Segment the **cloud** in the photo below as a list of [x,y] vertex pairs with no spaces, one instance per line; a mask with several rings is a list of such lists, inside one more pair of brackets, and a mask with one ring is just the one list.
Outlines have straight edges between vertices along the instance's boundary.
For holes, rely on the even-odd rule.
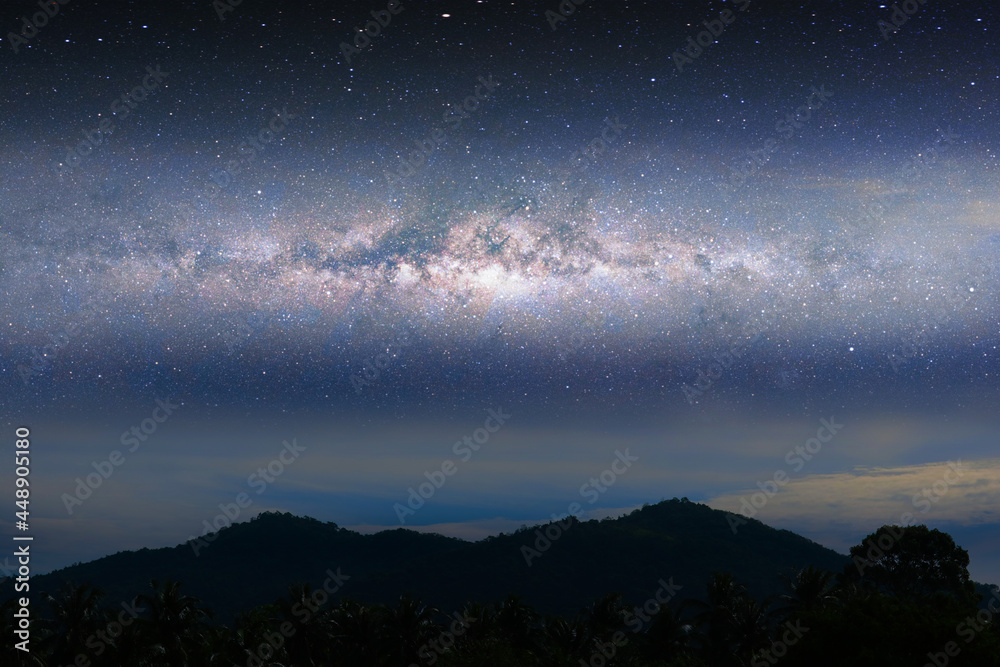
[[[901,522],[901,516],[909,511],[918,523],[933,522],[972,526],[1000,523],[1000,459],[960,460],[957,481],[943,485],[950,463],[946,461],[919,465],[887,467],[860,467],[841,473],[807,475],[792,479],[778,491],[754,517],[772,526],[808,531],[812,534],[841,533],[847,528],[862,536],[875,526]],[[742,500],[761,490],[756,487],[748,487],[740,491],[716,496],[706,503],[713,508],[738,513]]]

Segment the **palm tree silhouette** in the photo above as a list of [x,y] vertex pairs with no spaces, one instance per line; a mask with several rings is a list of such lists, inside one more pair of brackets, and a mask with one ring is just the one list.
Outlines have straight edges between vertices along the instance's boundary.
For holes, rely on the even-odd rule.
[[384,640],[385,612],[383,608],[369,606],[352,600],[345,600],[331,613],[331,625],[334,641],[334,657],[330,664],[338,666],[351,667],[355,665],[370,665],[374,667],[382,667],[387,664],[386,653],[388,648]]
[[275,628],[285,623],[291,623],[291,634],[283,642],[283,650],[292,664],[309,667],[323,663],[335,638],[331,622],[331,610],[319,605],[311,586],[307,583],[289,586],[287,598],[279,599],[275,604],[276,617],[272,619]]
[[417,653],[421,646],[438,636],[442,630],[434,622],[434,616],[440,612],[436,609],[429,607],[406,594],[399,598],[396,607],[388,610],[385,617],[386,631],[386,638],[396,649],[396,664],[405,667],[418,661]]
[[785,617],[807,613],[821,609],[837,602],[837,598],[832,592],[834,585],[834,576],[832,572],[811,565],[796,572],[786,583],[789,592],[778,596],[779,604],[775,611],[781,616]]
[[737,657],[743,660],[743,664],[750,664],[752,656],[761,650],[769,647],[771,643],[768,626],[766,609],[749,595],[744,595],[736,599],[730,612],[734,643],[734,650]]
[[764,610],[752,599],[744,586],[735,582],[730,574],[715,572],[707,586],[707,601],[689,600],[682,606],[693,607],[696,611],[694,622],[697,627],[702,628],[701,643],[702,654],[710,667],[727,667],[741,664],[741,656],[749,657],[749,652],[761,642],[760,628],[764,627],[764,635],[766,639],[766,627]]
[[691,649],[691,644],[694,637],[692,625],[684,620],[683,612],[680,608],[674,609],[667,607],[661,607],[660,611],[656,614],[644,636],[645,642],[645,654],[647,658],[658,660],[672,660],[684,654]]
[[548,617],[545,623],[546,662],[553,665],[578,664],[578,660],[588,661],[594,651],[593,643],[593,637],[588,621],[578,618],[571,621],[558,616]]
[[98,603],[103,596],[103,592],[86,583],[78,586],[71,582],[67,582],[61,592],[55,596],[46,593],[45,598],[49,604],[52,614],[52,618],[49,624],[51,634],[48,638],[52,659],[57,664],[66,664],[73,663],[77,654],[83,650],[87,638],[103,627],[106,621],[104,613],[99,609]]
[[607,641],[615,631],[621,630],[625,621],[626,608],[622,601],[622,596],[618,593],[609,593],[598,599],[591,605],[587,613],[590,632],[593,637],[600,641]]
[[497,612],[497,622],[498,630],[514,649],[534,655],[538,654],[538,632],[541,627],[540,618],[533,608],[521,601],[521,596],[510,594],[499,606]]
[[268,643],[269,637],[273,631],[272,619],[279,613],[277,604],[257,606],[237,615],[232,631],[226,640],[226,653],[229,660],[236,664],[248,664],[253,659],[261,659],[261,647]]
[[180,582],[167,580],[162,587],[155,578],[151,583],[152,593],[138,596],[138,603],[148,605],[149,619],[140,619],[149,645],[160,664],[171,665],[170,667],[207,664],[211,635],[204,621],[211,617],[211,612],[201,607],[198,598],[180,594]]

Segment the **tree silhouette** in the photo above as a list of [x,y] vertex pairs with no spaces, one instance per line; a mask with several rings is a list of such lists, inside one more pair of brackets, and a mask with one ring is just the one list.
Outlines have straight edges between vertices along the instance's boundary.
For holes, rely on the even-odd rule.
[[417,653],[421,646],[437,636],[441,632],[432,619],[438,610],[427,606],[407,595],[400,597],[395,607],[388,611],[385,618],[387,639],[397,648],[395,659],[397,664],[404,667],[418,661]]
[[643,655],[648,659],[665,660],[671,660],[689,653],[695,639],[694,628],[684,620],[682,610],[663,606],[653,619],[645,635]]
[[884,525],[849,551],[854,564],[846,567],[845,573],[880,590],[904,598],[926,598],[941,593],[951,596],[958,602],[976,604],[978,598],[968,572],[969,557],[967,551],[957,546],[951,536],[936,529],[928,529],[926,525],[910,526]]
[[209,611],[201,607],[197,598],[180,594],[180,582],[167,580],[162,587],[155,578],[151,582],[152,594],[143,594],[138,597],[139,603],[148,606],[148,618],[140,619],[151,648],[158,658],[157,663],[174,666],[208,664],[207,648],[211,645],[212,634],[204,623],[211,615]]
[[48,593],[45,597],[52,612],[52,619],[48,625],[51,630],[48,640],[51,644],[51,655],[56,664],[68,664],[73,663],[77,654],[84,648],[86,640],[105,624],[105,616],[97,605],[103,596],[102,592],[85,583],[79,586],[67,581],[61,592],[54,596]]
[[782,594],[778,596],[779,605],[776,610],[779,615],[784,616],[798,615],[816,610],[837,602],[837,597],[832,593],[835,583],[833,573],[811,565],[798,571],[787,580],[788,593]]
[[588,610],[587,617],[590,634],[596,639],[606,641],[615,632],[622,629],[625,620],[626,608],[622,601],[621,593],[609,593],[595,601]]
[[538,636],[541,625],[540,618],[534,609],[524,603],[520,596],[510,595],[500,604],[497,613],[497,625],[499,630],[514,649],[534,655],[538,654]]
[[593,636],[588,623],[580,618],[570,620],[560,617],[551,617],[545,620],[545,659],[552,664],[573,664],[580,660],[587,661],[593,652]]
[[707,601],[689,600],[686,605],[696,611],[694,619],[695,625],[703,631],[700,640],[702,654],[711,667],[726,667],[740,664],[738,655],[755,646],[759,638],[757,623],[763,612],[750,597],[745,587],[735,582],[730,573],[715,572],[707,586]]
[[335,659],[331,664],[347,667],[353,665],[370,665],[377,667],[387,665],[386,655],[388,647],[384,641],[385,614],[384,609],[370,606],[351,600],[345,600],[331,615],[331,624],[335,642]]
[[[995,666],[1000,652],[1000,623],[986,621],[967,585],[967,555],[945,534],[920,527],[895,531],[891,541],[880,531],[869,536],[851,554],[864,560],[834,578],[828,570],[812,566],[794,570],[787,580],[787,591],[776,598],[770,624],[764,605],[729,573],[714,572],[704,590],[704,598],[662,608],[638,628],[619,594],[605,594],[579,606],[576,615],[541,615],[516,594],[492,603],[467,602],[460,612],[465,626],[447,641],[440,641],[452,618],[406,594],[390,605],[346,601],[334,606],[306,584],[290,586],[284,598],[239,614],[232,628],[209,623],[210,615],[195,597],[182,594],[179,583],[151,581],[151,590],[135,599],[139,619],[122,632],[107,630],[121,610],[100,608],[101,594],[93,587],[68,585],[48,599],[31,640],[36,653],[26,654],[8,645],[0,655],[0,664],[15,667],[57,667],[78,663],[77,656],[86,652],[91,667],[210,667],[247,664],[263,667],[497,667],[574,667],[603,664],[607,667],[755,667],[780,660],[781,667],[852,664],[901,667],[943,660],[948,642],[957,642],[961,655],[947,664]],[[4,632],[13,637],[16,600],[9,598],[2,605]],[[87,642],[99,630],[104,644],[99,651]],[[778,642],[788,642],[778,654]]]
[[283,625],[287,629],[289,636],[285,637],[285,633],[278,632],[279,637],[272,632],[270,636],[275,639],[270,644],[282,644],[275,648],[275,654],[279,655],[278,648],[283,649],[289,660],[294,664],[306,667],[322,664],[334,639],[330,609],[319,604],[319,600],[308,583],[289,586],[287,598],[279,599],[275,604],[276,617],[272,620],[276,631]]
[[271,620],[279,613],[277,605],[262,605],[241,613],[235,619],[233,630],[226,639],[226,653],[229,660],[236,664],[247,664],[253,659],[260,659],[262,652],[261,647],[268,644],[274,630]]
[[747,594],[735,598],[730,613],[735,655],[742,659],[755,655],[760,650],[768,647],[771,642],[768,630],[767,615],[765,608]]

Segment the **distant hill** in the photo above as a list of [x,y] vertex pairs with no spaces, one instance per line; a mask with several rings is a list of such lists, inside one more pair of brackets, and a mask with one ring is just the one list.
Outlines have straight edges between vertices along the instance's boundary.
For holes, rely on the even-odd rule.
[[[674,499],[647,506],[621,518],[576,523],[563,532],[546,551],[535,554],[521,547],[535,548],[539,533],[545,534],[545,527],[537,527],[472,543],[461,550],[440,555],[433,563],[415,563],[379,578],[388,591],[407,589],[427,599],[438,598],[451,609],[467,599],[482,600],[502,599],[508,592],[515,592],[541,611],[570,614],[608,591],[622,592],[626,600],[641,604],[655,592],[660,578],[685,586],[680,596],[701,598],[713,570],[730,572],[755,595],[760,597],[784,591],[781,573],[795,571],[810,564],[839,573],[850,559],[801,536],[751,520],[734,535],[726,519],[727,513],[699,504]],[[557,524],[548,524],[553,535]]]
[[[501,600],[512,592],[542,612],[571,614],[607,592],[621,592],[629,602],[642,603],[657,590],[661,578],[683,586],[681,597],[701,597],[712,571],[729,571],[758,598],[783,591],[781,574],[812,565],[840,573],[848,558],[787,530],[778,530],[751,519],[734,535],[726,519],[728,513],[684,500],[675,499],[645,506],[621,518],[536,526],[474,542],[397,528],[368,536],[313,519],[271,512],[224,529],[196,556],[190,545],[123,552],[33,578],[32,591],[55,591],[67,580],[95,585],[106,592],[105,602],[113,605],[147,591],[151,579],[181,581],[183,591],[200,599],[226,623],[240,610],[272,601],[286,594],[289,584],[305,582],[320,586],[330,568],[350,577],[341,590],[342,596],[373,603],[393,601],[407,592],[445,611],[459,608],[469,600]],[[548,545],[537,537],[547,531],[557,538]]]

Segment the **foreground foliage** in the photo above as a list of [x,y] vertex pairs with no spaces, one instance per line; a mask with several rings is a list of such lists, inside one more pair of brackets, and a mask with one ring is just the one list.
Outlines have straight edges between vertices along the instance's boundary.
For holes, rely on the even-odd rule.
[[[88,585],[71,586],[50,598],[45,617],[34,623],[33,654],[15,651],[8,642],[1,661],[4,665],[183,667],[234,665],[281,667],[405,667],[436,665],[442,667],[505,666],[532,667],[730,667],[846,665],[996,667],[1000,663],[1000,591],[985,599],[974,591],[967,573],[968,555],[944,533],[922,527],[883,526],[851,551],[855,561],[838,575],[812,566],[788,575],[784,594],[760,601],[729,574],[716,572],[699,596],[674,596],[661,605],[654,600],[624,602],[618,593],[599,598],[572,617],[540,614],[516,596],[488,604],[470,603],[457,610],[441,611],[405,595],[390,605],[371,605],[348,599],[335,600],[308,585],[294,586],[276,602],[245,611],[230,628],[212,623],[212,612],[183,592],[178,582],[151,582],[150,590],[118,608],[102,607],[102,595]],[[5,635],[12,636],[10,601],[2,609]]]

